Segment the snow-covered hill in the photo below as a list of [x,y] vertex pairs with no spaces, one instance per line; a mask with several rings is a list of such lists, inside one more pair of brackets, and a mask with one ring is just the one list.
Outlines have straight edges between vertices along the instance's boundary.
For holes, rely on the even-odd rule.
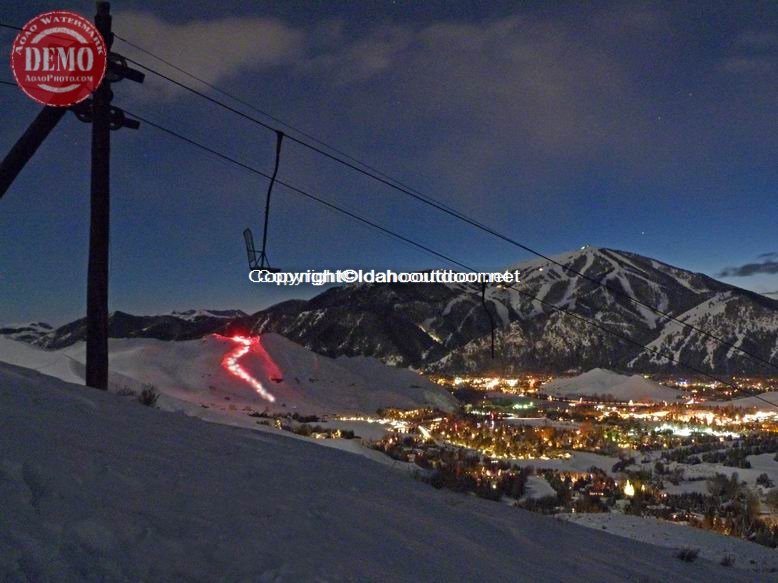
[[552,395],[566,398],[589,397],[595,396],[611,400],[625,402],[633,401],[641,403],[662,402],[676,402],[684,397],[684,392],[672,389],[638,375],[622,375],[611,371],[597,368],[571,378],[558,378],[540,387],[542,391]]
[[[114,390],[125,388],[138,391],[144,385],[152,385],[166,397],[167,407],[174,408],[181,403],[232,408],[237,411],[259,410],[306,413],[373,413],[381,407],[411,408],[424,407],[450,409],[457,403],[448,392],[413,371],[389,367],[374,359],[345,357],[335,360],[319,355],[275,334],[267,334],[245,345],[236,339],[213,335],[198,340],[171,342],[149,339],[113,339],[110,343],[110,382]],[[36,347],[0,338],[0,361],[33,368],[69,381],[82,382],[86,348],[80,343],[59,351],[44,351]],[[224,362],[231,353],[236,355],[235,364],[249,377],[243,378],[226,368]]]
[[463,581],[488,579],[498,581],[749,581],[751,575],[700,559],[690,564],[674,557],[672,550],[632,541],[486,501],[437,490],[364,458],[273,434],[221,426],[140,406],[135,400],[75,386],[26,369],[0,364],[0,569],[4,580],[61,581],[151,580],[228,581]]
[[751,408],[774,413],[778,404],[778,391],[761,393],[756,397],[751,396],[734,399],[730,401],[710,402],[711,405],[716,405],[726,407],[733,407],[750,409]]

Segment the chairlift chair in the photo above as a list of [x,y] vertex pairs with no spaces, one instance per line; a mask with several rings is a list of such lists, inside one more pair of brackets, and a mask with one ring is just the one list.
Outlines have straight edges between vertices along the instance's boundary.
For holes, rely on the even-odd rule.
[[243,233],[247,252],[248,263],[251,270],[261,270],[273,273],[277,273],[281,270],[278,268],[273,268],[269,265],[269,261],[266,254],[261,251],[256,250],[252,232],[250,228],[246,228]]
[[258,251],[255,246],[252,232],[250,228],[246,228],[243,233],[245,242],[249,266],[251,270],[260,270],[272,273],[277,273],[281,271],[279,268],[271,268],[266,251],[271,197],[272,191],[275,183],[279,168],[281,150],[284,134],[280,131],[276,131],[276,143],[274,168],[266,194],[262,248]]

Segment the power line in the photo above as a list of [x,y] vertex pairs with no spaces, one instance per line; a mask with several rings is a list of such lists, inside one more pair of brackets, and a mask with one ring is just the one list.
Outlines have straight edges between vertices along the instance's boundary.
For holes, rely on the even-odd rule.
[[[605,279],[599,279],[589,276],[506,235],[456,210],[398,182],[374,171],[369,171],[294,136],[286,136],[293,142],[381,183],[478,229],[560,267],[563,271],[584,279],[634,304],[647,309],[660,316],[698,333],[761,364],[778,369],[778,364],[751,352],[710,332],[683,320],[653,305],[638,299],[619,289],[609,285]],[[275,127],[189,86],[135,60],[128,58],[129,62],[173,84],[268,130],[276,132],[281,131]],[[185,74],[199,81],[242,104],[245,102],[189,73],[177,66],[132,43],[132,46]],[[253,107],[251,108],[288,127],[293,127]],[[314,138],[318,142],[335,151],[335,149]],[[367,167],[364,163],[354,159],[357,163]],[[120,38],[124,42],[130,42]]]
[[[280,179],[276,179],[276,183],[300,195],[316,202],[328,208],[358,221],[406,243],[410,244],[426,252],[457,266],[470,271],[476,271],[466,265],[446,255],[393,231],[386,228],[357,214],[290,184]],[[154,128],[188,143],[198,148],[246,170],[270,180],[272,176],[258,169],[243,163],[238,160],[163,126],[125,109],[125,113]]]
[[[404,185],[386,174],[265,112],[145,49],[115,34],[120,40],[218,92],[289,128],[364,167],[362,168],[293,136],[287,136],[296,143],[430,206],[556,265],[565,271],[587,280],[621,297],[706,336],[759,362],[778,368],[776,364],[769,361],[698,327],[683,321],[618,289],[610,287],[605,281],[592,278],[497,231],[448,206]],[[351,212],[323,200],[284,182],[278,181],[282,186],[309,198],[396,238],[461,267],[475,271],[459,262]],[[719,382],[719,380],[668,355],[663,355],[654,349],[604,327],[593,320],[587,319],[535,296],[509,286],[517,292],[554,309],[587,322],[607,332],[639,346],[644,350],[649,350]],[[126,59],[142,68],[233,113],[260,125],[266,129],[278,132],[276,128],[169,77],[132,59]],[[166,132],[246,169],[268,178],[266,174],[174,132],[135,115],[139,119],[160,130]],[[18,31],[23,28],[0,22],[0,27]],[[16,86],[16,82],[0,81],[2,85]]]
[[[332,151],[341,156],[402,187],[412,191],[421,196],[425,196],[431,200],[453,211],[455,210],[439,200],[424,194],[399,180],[385,173],[379,169],[320,139],[308,132],[283,120],[230,92],[186,70],[172,62],[114,33],[114,37],[129,46],[143,53],[220,94],[269,119]],[[155,74],[158,72],[147,69]],[[140,66],[138,62],[132,61]]]
[[[736,385],[728,381],[722,380],[670,354],[665,353],[609,328],[591,318],[588,318],[513,286],[506,286],[522,295],[549,307],[554,310],[593,326],[608,334],[617,337],[642,349],[653,353],[674,363],[704,376],[712,380],[738,390]],[[399,234],[381,225],[345,209],[284,181],[277,179],[277,183],[294,192],[391,236],[443,259],[470,272],[478,272],[475,268],[405,236]],[[127,114],[154,128],[254,174],[270,180],[271,175],[183,135],[160,124],[151,121],[132,112],[125,110]],[[766,403],[774,404],[764,399]]]
[[[778,364],[751,352],[710,332],[683,320],[653,305],[638,299],[619,289],[609,285],[605,279],[597,279],[582,273],[565,264],[530,247],[414,189],[409,187],[372,167],[279,119],[224,90],[200,78],[169,61],[118,35],[113,36],[130,46],[152,57],[216,91],[293,130],[327,148],[338,153],[339,157],[294,136],[286,136],[292,141],[421,202],[525,251],[556,265],[566,272],[582,278],[636,305],[643,307],[688,329],[703,335],[712,340],[753,360],[778,370]],[[149,72],[158,76],[169,82],[268,130],[278,132],[278,129],[227,104],[209,96],[139,62],[128,58],[127,60]],[[0,23],[3,27],[18,30],[23,30],[16,26]],[[342,158],[347,158],[364,167],[362,168]]]
[[279,118],[249,102],[192,73],[187,71],[168,60],[161,57],[128,40],[117,34],[114,34],[115,38],[135,49],[202,84],[220,94],[281,125],[352,161],[388,179],[398,183],[398,181],[385,174],[378,169],[352,156],[344,151],[326,143],[309,133]]

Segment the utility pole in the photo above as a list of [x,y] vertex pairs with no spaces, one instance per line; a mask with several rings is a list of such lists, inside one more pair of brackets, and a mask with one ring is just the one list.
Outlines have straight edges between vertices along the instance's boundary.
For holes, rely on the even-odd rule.
[[[86,385],[105,390],[108,385],[108,288],[110,196],[110,131],[123,128],[138,129],[139,121],[127,119],[121,109],[111,105],[113,95],[110,84],[126,79],[140,83],[144,81],[144,74],[128,67],[125,57],[109,51],[113,41],[110,2],[100,0],[96,4],[95,27],[104,41],[106,64],[105,74],[96,89],[89,88],[91,96],[59,107],[45,106],[0,164],[0,199],[50,133],[68,110],[73,112],[80,121],[92,124],[90,212],[90,230],[87,295]],[[79,19],[88,25],[88,20],[72,12],[72,19]],[[49,104],[55,101],[42,101]]]
[[[91,186],[90,205],[90,228],[87,295],[86,385],[106,391],[108,384],[108,293],[110,186],[110,103],[113,96],[107,74],[93,95],[92,104]],[[113,41],[110,3],[98,0],[95,24],[109,51]]]

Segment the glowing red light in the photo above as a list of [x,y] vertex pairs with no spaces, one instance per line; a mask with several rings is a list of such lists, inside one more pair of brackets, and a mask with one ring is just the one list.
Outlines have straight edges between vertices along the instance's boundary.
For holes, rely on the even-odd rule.
[[238,364],[238,360],[250,352],[254,347],[259,345],[259,336],[243,336],[237,335],[232,337],[222,337],[234,342],[238,345],[225,355],[222,361],[222,366],[233,375],[239,378],[251,386],[260,397],[271,402],[275,402],[275,397],[263,387],[261,383]]

